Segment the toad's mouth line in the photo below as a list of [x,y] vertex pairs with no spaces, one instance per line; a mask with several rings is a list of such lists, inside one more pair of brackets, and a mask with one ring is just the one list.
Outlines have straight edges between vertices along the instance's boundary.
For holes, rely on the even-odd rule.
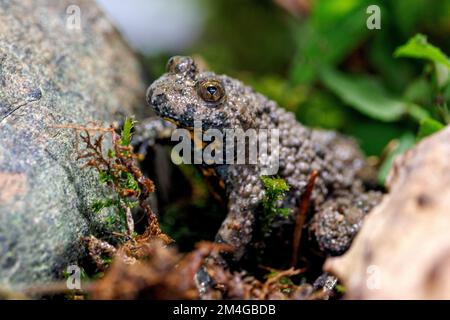
[[180,122],[177,121],[172,118],[167,117],[163,117],[163,120],[167,121],[177,126],[178,127],[180,127]]
[[181,122],[176,120],[172,118],[166,117],[162,117],[162,119],[169,122],[173,124],[179,128],[183,128],[191,132],[195,131],[194,130],[194,127],[190,127],[181,125]]

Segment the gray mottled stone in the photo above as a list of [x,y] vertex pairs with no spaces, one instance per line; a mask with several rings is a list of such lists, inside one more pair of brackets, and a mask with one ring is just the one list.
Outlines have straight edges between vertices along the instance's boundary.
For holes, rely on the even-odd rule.
[[[144,88],[136,59],[109,21],[92,1],[14,0],[0,0],[0,286],[18,287],[57,279],[66,267],[78,259],[82,251],[80,236],[102,230],[102,220],[90,213],[89,204],[103,192],[94,172],[81,168],[81,164],[76,161],[75,132],[65,129],[57,129],[53,125],[70,123],[85,124],[91,121],[106,123],[127,114],[134,113],[142,105]],[[75,4],[80,8],[81,30],[68,28],[66,23],[72,24],[76,10],[67,12],[68,6]]]

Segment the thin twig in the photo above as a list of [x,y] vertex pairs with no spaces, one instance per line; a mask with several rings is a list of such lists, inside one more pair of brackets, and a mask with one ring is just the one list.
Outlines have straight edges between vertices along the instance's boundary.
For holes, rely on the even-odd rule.
[[307,213],[309,206],[312,192],[318,172],[314,170],[310,175],[308,181],[306,188],[302,195],[300,199],[299,208],[296,218],[296,223],[293,238],[293,246],[291,266],[293,267],[297,264],[298,258],[298,254],[302,232]]
[[40,285],[34,285],[29,287],[22,290],[21,293],[27,297],[39,296],[48,295],[55,295],[65,293],[74,293],[85,294],[89,292],[93,286],[93,282],[85,282],[82,284],[82,288],[78,289],[69,289],[67,285],[66,281],[62,281],[58,282],[54,282]]
[[128,236],[132,237],[134,232],[134,222],[131,210],[129,207],[125,206],[123,206],[124,211],[125,209],[126,223]]
[[261,289],[261,291],[259,299],[262,300],[267,300],[269,292],[271,291],[271,286],[276,283],[282,278],[285,277],[289,277],[300,274],[305,270],[301,269],[294,269],[292,266],[290,269],[279,271],[277,271],[275,275],[267,279],[267,280],[263,285]]

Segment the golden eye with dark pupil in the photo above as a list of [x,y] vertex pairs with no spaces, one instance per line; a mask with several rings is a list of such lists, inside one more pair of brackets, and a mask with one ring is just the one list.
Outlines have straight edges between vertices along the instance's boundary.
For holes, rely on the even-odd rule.
[[216,103],[221,101],[224,97],[225,96],[225,92],[223,87],[220,81],[214,80],[201,81],[198,88],[199,94],[204,101],[208,102],[212,102]]

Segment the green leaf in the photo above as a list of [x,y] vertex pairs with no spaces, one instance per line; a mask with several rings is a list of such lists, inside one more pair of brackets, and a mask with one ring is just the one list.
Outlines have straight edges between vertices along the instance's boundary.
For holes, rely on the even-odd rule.
[[408,105],[407,103],[407,112],[410,116],[412,118],[419,122],[430,116],[429,112],[425,109],[422,107],[418,105],[413,103],[409,103]]
[[393,121],[397,120],[409,110],[408,103],[390,96],[381,85],[380,83],[368,77],[362,76],[350,76],[328,68],[321,71],[321,79],[324,85],[338,96],[350,106],[372,118],[382,121]]
[[[410,83],[411,79],[416,73],[415,66],[405,59],[401,60],[395,58],[392,53],[398,45],[399,41],[391,36],[390,32],[382,32],[373,37],[367,45],[367,58],[371,67],[376,71],[377,76],[383,79],[383,85],[398,94],[401,94],[406,86]],[[386,19],[391,20],[387,16],[389,13],[383,10],[383,20],[386,21]]]
[[369,156],[380,156],[388,143],[392,140],[401,136],[406,132],[411,132],[403,128],[396,123],[390,122],[382,122],[367,118],[363,118],[361,119],[357,119],[353,122],[350,125],[346,131],[346,133],[355,138],[358,142],[365,154]]
[[324,66],[334,66],[341,62],[351,52],[360,45],[369,34],[370,30],[364,26],[367,18],[366,9],[369,1],[360,1],[351,0],[349,1],[318,1],[314,7],[310,18],[298,26],[293,32],[297,42],[297,52],[293,60],[292,67],[290,71],[290,77],[293,84],[308,84],[316,80],[320,68]]
[[416,142],[415,136],[411,132],[407,132],[398,139],[397,144],[393,150],[388,154],[385,160],[381,166],[378,173],[378,179],[380,183],[384,185],[387,176],[391,168],[395,158],[399,155],[403,153],[412,147]]
[[427,81],[425,77],[420,77],[409,81],[409,83],[406,87],[403,94],[403,98],[408,101],[419,103],[423,105],[427,105],[431,104],[430,96],[432,98],[432,87],[431,82]]
[[352,118],[348,111],[347,107],[337,101],[335,95],[325,90],[319,88],[312,90],[307,100],[298,107],[295,113],[297,118],[301,123],[311,127],[319,127],[325,129],[330,129],[340,131],[347,128],[347,125],[351,122]]
[[420,139],[435,133],[445,127],[443,124],[438,121],[431,118],[425,118],[420,124],[419,133],[418,131],[417,138]]
[[440,63],[436,62],[435,61],[435,66],[436,80],[439,87],[440,88],[442,88],[446,86],[449,81],[450,77],[450,68],[448,68],[444,65]]
[[128,146],[131,144],[132,136],[132,131],[134,124],[134,120],[131,118],[126,118],[125,120],[121,134],[121,141],[120,141],[122,146]]
[[273,75],[249,77],[249,76],[243,73],[244,82],[248,82],[255,90],[274,100],[286,109],[294,111],[300,103],[306,101],[307,97],[307,91],[305,86],[293,86],[284,78],[278,75]]
[[399,47],[395,50],[394,55],[396,57],[404,57],[424,59],[429,60],[436,63],[440,63],[450,69],[450,61],[448,57],[438,48],[432,45],[427,41],[427,37],[421,34],[417,34],[406,43],[406,44]]

